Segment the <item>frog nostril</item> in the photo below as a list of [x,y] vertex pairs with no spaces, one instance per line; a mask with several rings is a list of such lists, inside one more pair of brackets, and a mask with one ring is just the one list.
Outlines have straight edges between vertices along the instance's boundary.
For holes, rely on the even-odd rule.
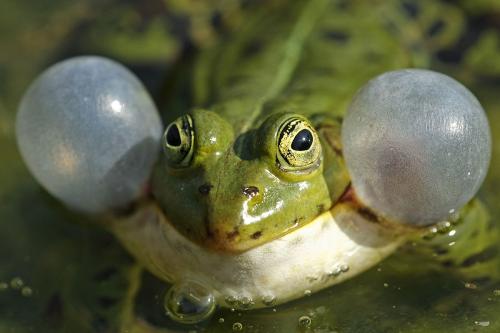
[[198,189],[200,194],[201,193],[203,195],[208,195],[213,186],[209,183],[204,183],[206,184],[202,184]]
[[248,198],[252,198],[259,194],[259,188],[255,186],[246,186],[242,188],[242,193],[248,197]]

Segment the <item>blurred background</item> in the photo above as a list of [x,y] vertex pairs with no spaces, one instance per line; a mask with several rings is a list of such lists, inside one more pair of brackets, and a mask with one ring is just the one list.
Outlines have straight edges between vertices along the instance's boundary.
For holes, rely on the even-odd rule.
[[[80,1],[60,0],[0,0],[0,332],[256,332],[437,332],[445,329],[449,332],[500,332],[500,282],[483,286],[461,280],[459,276],[427,267],[418,256],[403,250],[360,277],[312,296],[276,308],[247,312],[220,310],[207,322],[192,327],[171,322],[163,313],[160,302],[166,286],[147,273],[143,273],[111,236],[79,215],[69,212],[40,188],[26,170],[17,151],[13,126],[17,107],[24,90],[41,71],[57,61],[76,55],[98,54],[120,61],[137,74],[145,84],[160,108],[175,99],[171,89],[176,78],[187,72],[194,56],[203,49],[212,47],[222,38],[238,31],[239,27],[253,11],[287,4],[285,0],[147,0],[143,1],[95,0]],[[353,0],[355,4],[366,3],[367,11],[384,7],[383,15],[404,20],[403,29],[399,31],[401,42],[414,53],[414,66],[432,68],[457,78],[474,92],[488,113],[493,135],[493,159],[489,174],[480,194],[495,223],[500,215],[500,0],[454,1],[369,1]],[[142,273],[143,286],[138,292],[134,317],[138,318],[134,325],[123,324],[132,311],[127,305],[127,291],[134,276]],[[179,101],[187,106],[190,101]]]

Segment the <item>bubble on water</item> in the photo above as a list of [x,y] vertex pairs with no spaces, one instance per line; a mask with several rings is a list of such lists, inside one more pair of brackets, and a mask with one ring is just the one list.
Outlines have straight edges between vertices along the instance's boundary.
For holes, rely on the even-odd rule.
[[218,323],[222,323],[221,324],[225,322],[225,319],[222,317],[218,319]]
[[32,296],[33,292],[32,288],[31,288],[27,286],[26,286],[21,289],[21,294],[26,297]]
[[10,283],[11,288],[16,289],[21,289],[24,284],[24,282],[20,277],[16,277],[12,279]]
[[232,329],[234,331],[242,331],[243,329],[243,324],[239,322],[235,322],[234,324],[233,322]]
[[0,291],[3,291],[8,289],[9,287],[9,285],[5,282],[0,282]]
[[308,289],[307,288],[304,292],[305,297],[306,296],[310,296],[312,293],[312,291]]
[[270,306],[274,304],[276,300],[276,297],[273,295],[265,295],[267,296],[263,296],[262,299],[263,304],[267,306]]
[[383,285],[385,288],[389,287],[389,284],[388,283],[384,283]]
[[251,308],[255,303],[254,302],[252,298],[248,296],[243,296],[239,301],[240,308],[247,309]]
[[346,272],[349,270],[349,266],[347,264],[343,264],[339,266],[341,272],[345,273]]
[[349,266],[346,264],[339,264],[341,265],[336,265],[331,271],[327,272],[327,275],[331,277],[336,277],[343,273],[347,272],[349,270]]
[[173,285],[169,290],[165,296],[164,303],[164,307],[168,316],[178,322],[186,324],[192,324],[200,322],[209,318],[214,312],[216,305],[215,298],[211,291],[199,282],[193,281],[183,281],[183,282]]
[[500,289],[497,289],[493,291],[493,294],[496,296],[500,296]]
[[230,295],[231,296],[226,296],[225,299],[226,304],[230,306],[233,306],[237,304],[238,300],[236,296]]
[[304,315],[305,316],[301,316],[298,321],[299,326],[303,328],[308,328],[310,327],[312,323],[312,319],[308,316]]

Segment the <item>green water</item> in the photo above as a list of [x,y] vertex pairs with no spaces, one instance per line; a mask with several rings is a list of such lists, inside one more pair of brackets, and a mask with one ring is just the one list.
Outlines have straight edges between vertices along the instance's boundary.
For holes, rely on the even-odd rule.
[[[36,74],[55,61],[77,54],[101,54],[120,60],[136,72],[159,101],[173,69],[172,64],[181,52],[183,42],[188,37],[199,47],[209,47],[218,32],[207,28],[212,18],[212,9],[217,7],[219,12],[231,14],[225,25],[228,30],[241,14],[229,1],[171,1],[166,5],[159,0],[136,2],[120,1],[28,1],[0,0],[0,189],[0,332],[116,332],[128,310],[125,301],[131,275],[137,274],[137,266],[111,235],[96,227],[85,218],[68,211],[43,191],[30,176],[22,162],[15,145],[13,125],[17,104],[23,91]],[[246,312],[218,310],[210,320],[197,326],[184,326],[174,323],[164,316],[161,306],[161,296],[167,287],[145,272],[136,303],[136,311],[140,317],[162,328],[132,332],[233,332],[241,326],[241,332],[442,332],[500,332],[500,282],[472,286],[451,271],[434,271],[419,256],[401,251],[365,274],[328,290],[276,308]],[[492,32],[479,39],[484,45],[481,52],[469,52],[465,65],[451,61],[437,64],[438,69],[460,78],[478,97],[487,111],[492,127],[494,150],[490,172],[479,195],[486,204],[494,221],[500,216],[500,102],[500,37],[500,9],[495,8],[497,2],[484,0],[470,8],[470,2],[464,2],[463,9],[471,16],[469,29],[483,29],[486,24]],[[185,21],[194,20],[190,29],[185,29]]]

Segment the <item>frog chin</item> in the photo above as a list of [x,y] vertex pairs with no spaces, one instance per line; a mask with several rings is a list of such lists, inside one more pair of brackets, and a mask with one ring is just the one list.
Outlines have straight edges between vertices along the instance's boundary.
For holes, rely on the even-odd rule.
[[178,232],[165,217],[154,203],[147,203],[130,217],[113,221],[111,225],[115,234],[127,249],[150,271],[161,279],[173,283],[191,279],[200,281],[213,291],[219,305],[236,308],[259,308],[286,302],[320,290],[355,276],[375,265],[391,253],[406,239],[405,234],[401,234],[386,226],[368,220],[347,204],[338,204],[331,210],[320,215],[311,222],[279,238],[250,249],[244,252],[235,254],[214,252],[191,241]]

